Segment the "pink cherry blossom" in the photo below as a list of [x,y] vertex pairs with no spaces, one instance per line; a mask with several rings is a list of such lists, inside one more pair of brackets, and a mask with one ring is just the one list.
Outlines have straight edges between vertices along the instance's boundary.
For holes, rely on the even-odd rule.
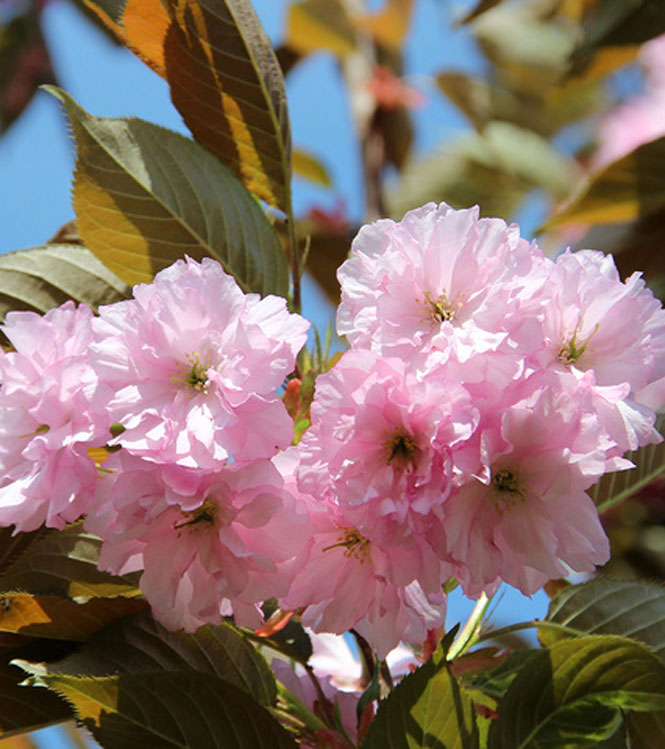
[[400,223],[385,219],[362,228],[353,243],[351,258],[340,267],[338,274],[342,289],[342,300],[337,317],[338,333],[346,336],[353,347],[370,348],[381,353],[408,356],[414,351],[427,347],[437,335],[443,335],[455,349],[457,358],[464,360],[472,352],[494,350],[505,341],[513,327],[520,328],[520,299],[525,286],[542,284],[543,274],[539,268],[545,261],[539,249],[522,238],[516,225],[507,226],[501,219],[480,219],[478,208],[454,210],[445,204],[430,203],[406,214]]
[[31,312],[9,312],[2,329],[15,350],[0,354],[0,525],[15,525],[17,531],[31,531],[43,524],[61,529],[87,510],[94,498],[97,484],[97,468],[88,455],[88,446],[102,446],[110,435],[108,419],[105,414],[91,411],[90,398],[97,379],[87,360],[87,351],[92,341],[91,310],[85,306],[75,307],[71,301],[41,316]]
[[[386,545],[418,544],[418,536],[442,521],[443,505],[454,484],[467,467],[455,463],[456,450],[469,439],[478,422],[478,413],[465,389],[439,372],[422,377],[401,359],[381,357],[367,350],[353,350],[346,353],[331,371],[319,377],[311,410],[312,424],[298,446],[299,461],[298,482],[303,491],[344,507],[348,518],[354,515],[353,525],[363,534],[370,533],[374,541],[383,532]],[[425,553],[414,550],[411,556],[413,564],[427,564]],[[414,568],[413,577],[425,575]]]
[[191,632],[204,623],[218,623],[222,616],[234,614],[238,623],[258,627],[262,620],[258,606],[264,599],[286,592],[291,576],[291,568],[307,545],[307,517],[299,515],[293,499],[284,489],[281,477],[269,460],[263,460],[206,474],[179,466],[161,466],[128,454],[123,450],[103,464],[108,475],[103,481],[99,504],[86,520],[86,527],[103,538],[99,567],[115,573],[142,570],[140,585],[158,620],[171,629],[183,628]]
[[132,453],[160,463],[174,462],[191,468],[216,469],[232,458],[236,462],[268,457],[291,442],[292,422],[275,391],[294,367],[296,354],[304,343],[309,323],[299,316],[288,313],[284,298],[243,293],[233,278],[210,258],[199,263],[188,258],[157,274],[153,283],[136,286],[133,300],[100,308],[100,319],[93,323],[97,341],[92,348],[94,365],[104,383],[97,395],[114,419],[126,429],[117,442]]
[[524,383],[518,398],[511,402],[497,403],[494,409],[485,415],[480,427],[484,469],[457,490],[447,501],[445,530],[450,557],[457,565],[455,573],[467,596],[476,597],[484,590],[491,592],[504,580],[527,594],[532,594],[549,579],[567,576],[571,571],[590,572],[609,558],[609,546],[592,500],[585,492],[607,468],[607,454],[613,446],[596,414],[581,408],[577,400],[558,386],[556,375],[546,373],[535,376]]

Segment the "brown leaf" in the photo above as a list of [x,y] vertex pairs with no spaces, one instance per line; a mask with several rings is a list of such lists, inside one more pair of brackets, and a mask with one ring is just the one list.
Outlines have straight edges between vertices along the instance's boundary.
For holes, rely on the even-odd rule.
[[173,101],[196,140],[235,170],[247,187],[266,202],[290,213],[291,141],[283,77],[271,45],[248,0],[182,0],[176,7],[173,21],[166,34],[165,51],[166,71]]

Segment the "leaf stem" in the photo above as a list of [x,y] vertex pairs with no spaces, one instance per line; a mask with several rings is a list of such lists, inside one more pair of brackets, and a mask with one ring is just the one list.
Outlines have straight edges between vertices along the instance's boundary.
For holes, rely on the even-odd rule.
[[469,618],[451,646],[447,656],[447,660],[452,660],[459,655],[466,651],[478,638],[478,633],[482,624],[482,621],[491,600],[484,592],[478,600],[475,607]]
[[544,620],[536,620],[532,621],[518,623],[497,629],[488,630],[477,635],[474,642],[483,642],[497,639],[507,634],[528,629],[537,628],[549,629],[564,634],[575,636],[583,636],[585,633],[579,630],[556,623]]

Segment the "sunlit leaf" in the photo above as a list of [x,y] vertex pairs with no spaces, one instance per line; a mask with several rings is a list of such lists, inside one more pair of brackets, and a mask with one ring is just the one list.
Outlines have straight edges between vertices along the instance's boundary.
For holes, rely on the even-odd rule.
[[34,637],[81,641],[85,640],[105,625],[119,618],[144,610],[149,605],[144,600],[133,598],[94,598],[81,604],[60,596],[35,594],[20,592],[3,592],[0,596],[0,631]]
[[293,152],[293,167],[294,173],[311,181],[327,187],[331,186],[331,181],[330,176],[325,166],[315,157],[311,154],[301,149],[295,149]]
[[270,204],[290,214],[291,147],[290,130],[283,76],[269,40],[260,24],[249,0],[182,0],[175,5],[173,21],[168,30],[164,49],[167,75],[173,102],[197,141],[235,171],[251,191]]
[[539,651],[538,658],[530,661],[528,668],[521,670],[499,705],[499,716],[490,727],[488,749],[524,749],[535,746],[588,746],[611,737],[622,723],[622,711],[633,710],[641,711],[662,710],[665,706],[665,664],[645,646],[627,638],[606,635],[579,637],[556,643],[548,650]]
[[5,739],[12,735],[39,729],[48,725],[65,720],[72,716],[72,710],[63,699],[45,689],[38,690],[20,686],[25,679],[25,674],[20,668],[10,665],[2,660],[0,664],[0,740]]
[[[583,584],[568,586],[555,596],[550,603],[546,620],[560,624],[586,634],[611,634],[634,638],[650,646],[665,661],[665,588],[659,584],[628,580],[616,580],[599,578]],[[545,643],[557,641],[566,635],[544,627],[538,631],[540,640]]]
[[22,590],[37,594],[60,595],[78,603],[84,603],[94,598],[133,597],[140,595],[137,585],[138,575],[115,576],[97,569],[101,540],[95,536],[82,530],[78,522],[62,531],[50,530],[32,544],[0,577],[0,592]]
[[113,303],[127,297],[131,293],[128,285],[108,269],[89,250],[77,245],[51,244],[42,247],[8,253],[0,256],[0,319],[4,319],[8,311],[18,309],[43,313],[71,299],[79,303],[85,303],[95,309],[100,305]]
[[122,29],[121,22],[122,11],[125,4],[126,0],[75,0],[79,5],[83,5],[91,10],[107,27],[113,31],[118,39],[124,39],[124,30]]
[[472,702],[459,686],[440,650],[415,672],[406,676],[381,704],[362,745],[362,749],[414,749],[418,747],[445,747],[449,749],[474,749],[479,743]]
[[259,205],[230,171],[202,147],[179,134],[140,120],[97,118],[86,113],[65,93],[51,89],[67,108],[77,141],[78,151],[74,188],[74,203],[79,231],[84,242],[109,268],[131,284],[150,281],[155,273],[187,254],[196,259],[209,255],[221,262],[246,290],[285,295],[288,287],[286,260],[275,234]]
[[634,220],[641,216],[665,207],[665,138],[659,138],[636,149],[628,155],[612,163],[593,177],[584,191],[560,213],[552,217],[544,228],[549,229],[574,223],[590,224],[603,223],[617,223]]
[[191,635],[182,631],[172,632],[159,625],[148,612],[125,618],[106,627],[98,632],[73,655],[48,667],[48,671],[60,674],[102,676],[113,674],[188,670],[215,675],[244,691],[258,702],[267,706],[274,704],[276,697],[275,679],[265,660],[239,631],[231,625],[224,623],[218,626],[205,625]]
[[[665,474],[665,441],[660,443],[648,445],[626,454],[626,458],[634,463],[636,467],[628,470],[609,473],[605,474],[589,492],[600,513],[634,495],[650,483]],[[660,415],[656,423],[656,429],[661,432],[665,429],[665,416]]]
[[166,66],[164,56],[164,44],[168,28],[171,22],[171,17],[167,9],[167,3],[160,0],[128,0],[123,8],[122,21],[125,43],[138,57],[162,77],[166,79]]
[[354,28],[341,0],[300,0],[289,5],[286,23],[285,40],[288,47],[302,54],[320,51],[328,51],[342,57],[355,49],[357,40]]
[[23,668],[34,674],[33,683],[43,685],[66,698],[73,706],[78,717],[102,745],[116,749],[155,749],[204,747],[212,749],[295,749],[295,743],[268,712],[244,692],[231,684],[211,674],[190,671],[126,674],[104,677],[81,677],[40,673],[40,668],[21,663]]
[[386,0],[384,8],[376,13],[355,19],[356,24],[362,28],[372,33],[375,39],[388,47],[400,48],[408,32],[413,8],[413,0]]

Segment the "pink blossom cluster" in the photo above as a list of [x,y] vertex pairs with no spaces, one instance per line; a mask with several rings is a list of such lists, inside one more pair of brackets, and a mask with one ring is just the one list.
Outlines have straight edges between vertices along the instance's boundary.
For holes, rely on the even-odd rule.
[[[86,528],[103,538],[100,566],[115,573],[142,571],[141,586],[158,619],[171,628],[193,629],[232,614],[241,625],[261,626],[261,602],[274,596],[283,610],[296,610],[312,631],[340,634],[353,629],[383,657],[401,641],[420,643],[445,623],[444,583],[455,576],[469,597],[492,592],[504,581],[531,595],[549,579],[592,570],[609,558],[608,543],[587,490],[606,472],[630,468],[625,452],[658,440],[653,409],[665,401],[665,312],[636,273],[622,283],[611,257],[587,249],[551,260],[500,219],[479,219],[478,212],[428,204],[396,223],[387,219],[362,228],[339,274],[343,294],[336,324],[352,346],[329,372],[318,376],[309,429],[293,446],[293,423],[278,393],[306,339],[308,322],[287,310],[285,299],[245,294],[216,261],[180,261],[134,289],[133,298],[101,308],[98,315],[69,303],[44,315],[10,312],[2,329],[12,348],[0,355],[0,523],[24,532],[45,524],[58,529],[84,515]],[[100,463],[98,447],[112,453]]]
[[[284,298],[243,293],[234,279],[210,258],[199,263],[187,258],[157,274],[153,283],[135,286],[132,299],[101,307],[96,318],[88,308],[68,303],[42,317],[30,312],[9,312],[3,331],[14,349],[0,356],[0,523],[24,532],[44,524],[58,528],[86,514],[86,527],[103,539],[100,567],[118,573],[142,569],[141,586],[156,615],[167,627],[192,629],[234,613],[242,623],[261,624],[259,602],[287,591],[290,571],[307,544],[307,521],[270,458],[292,442],[293,424],[277,391],[295,365],[295,358],[306,339],[309,322],[288,312]],[[100,466],[94,449],[106,445],[113,453]]]
[[400,223],[385,219],[362,228],[338,274],[343,292],[336,325],[352,346],[332,370],[318,378],[310,426],[298,445],[280,456],[284,475],[291,473],[303,499],[309,497],[314,541],[282,604],[305,610],[301,619],[316,631],[342,632],[353,627],[383,655],[400,640],[423,641],[428,630],[442,625],[445,612],[444,582],[455,576],[468,596],[491,593],[504,581],[531,595],[550,579],[593,570],[609,558],[609,545],[588,490],[605,472],[630,468],[625,452],[658,440],[649,390],[665,373],[665,312],[637,274],[621,282],[612,258],[595,251],[568,252],[553,261],[499,219],[479,219],[478,209],[458,210],[430,204],[408,213]]

